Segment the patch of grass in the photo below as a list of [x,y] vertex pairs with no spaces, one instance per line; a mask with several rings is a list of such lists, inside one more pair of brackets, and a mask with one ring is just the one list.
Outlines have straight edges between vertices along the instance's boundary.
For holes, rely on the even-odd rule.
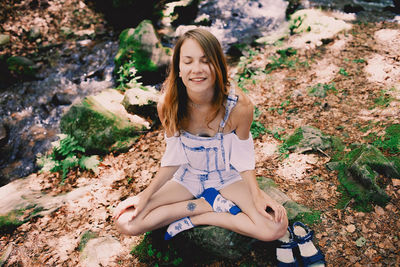
[[340,68],[339,70],[339,74],[340,74],[347,77],[348,75],[349,77],[349,75],[345,69],[344,68]]
[[318,83],[317,85],[310,87],[309,86],[308,93],[310,96],[314,96],[322,98],[326,97],[327,93],[330,92],[337,92],[337,90],[335,86],[335,83],[328,84],[324,84]]
[[148,266],[183,266],[183,259],[180,257],[175,249],[169,246],[165,248],[157,248],[152,244],[152,240],[150,236],[150,232],[145,234],[143,239],[141,243],[132,249],[131,254],[136,256],[140,262],[145,263],[150,265]]
[[307,212],[298,214],[291,222],[292,223],[296,221],[299,221],[306,225],[311,226],[312,226],[321,222],[321,212],[316,210],[311,211],[313,212]]
[[299,59],[294,56],[297,54],[297,50],[294,49],[290,47],[289,48],[280,50],[277,50],[277,54],[279,54],[279,58],[278,56],[272,56],[270,59],[273,61],[265,66],[265,73],[270,74],[273,70],[285,68],[289,68],[294,69],[298,63],[299,65],[300,63]]
[[361,58],[359,59],[355,59],[351,62],[356,63],[364,63],[367,61],[365,59]]
[[400,153],[400,124],[392,124],[385,129],[385,135],[382,137],[377,137],[376,135],[376,139],[377,140],[373,141],[373,145],[391,154],[396,154]]
[[253,137],[253,138],[257,138],[260,136],[265,134],[266,133],[266,129],[264,125],[261,122],[257,121],[257,120],[261,114],[260,110],[256,107],[254,110],[253,121],[251,125],[250,131]]
[[385,90],[381,90],[377,97],[373,100],[374,103],[373,108],[378,107],[388,107],[391,102],[392,100],[393,102],[393,97]]
[[0,234],[10,234],[14,232],[14,230],[24,223],[24,221],[19,220],[17,217],[18,212],[10,212],[10,213],[4,216],[0,216]]

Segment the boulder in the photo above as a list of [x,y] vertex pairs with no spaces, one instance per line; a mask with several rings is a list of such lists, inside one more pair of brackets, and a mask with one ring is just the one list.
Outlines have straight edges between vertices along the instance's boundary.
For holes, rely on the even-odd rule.
[[367,207],[371,202],[382,206],[386,205],[390,198],[386,193],[384,189],[384,181],[380,174],[390,178],[400,179],[400,165],[394,161],[388,159],[382,154],[380,150],[373,146],[364,144],[349,152],[341,163],[337,168],[339,171],[339,180],[347,192],[355,201],[357,205],[361,205],[363,207]]
[[9,42],[10,44],[10,35],[4,34],[0,34],[0,46],[7,45]]
[[126,91],[123,99],[122,104],[129,113],[138,115],[144,118],[148,118],[153,121],[157,119],[158,115],[157,114],[157,104],[160,93],[153,87],[141,87],[137,88],[133,88]]
[[311,126],[303,126],[296,129],[294,133],[286,139],[284,143],[288,150],[297,152],[302,153],[310,151],[319,152],[326,150],[332,147],[332,138],[329,136],[323,133],[318,129]]
[[[176,242],[182,243],[191,248],[198,249],[205,252],[208,257],[220,258],[232,260],[238,259],[245,255],[250,253],[253,245],[259,241],[255,239],[241,235],[226,229],[214,226],[205,226],[201,227],[196,227],[190,230],[181,233],[177,235]],[[296,203],[279,190],[271,179],[260,177],[258,180],[260,188],[263,190],[278,202],[284,205],[287,210],[289,219],[291,220],[301,214],[311,212],[309,209]]]
[[136,141],[139,132],[150,129],[150,123],[144,119],[136,115],[129,114],[121,103],[124,97],[121,93],[114,89],[108,89],[97,95],[87,97],[79,103],[72,105],[68,111],[62,116],[60,124],[61,131],[74,137],[82,147],[84,147],[87,153],[92,154],[101,154],[113,152],[120,152],[127,151],[132,144]]
[[81,257],[81,263],[85,266],[89,267],[102,266],[109,266],[113,264],[116,257],[120,252],[123,248],[120,242],[114,238],[110,236],[105,236],[103,237],[96,238],[89,240],[82,252]]
[[122,66],[130,60],[134,60],[135,64],[134,65],[139,74],[142,74],[148,72],[156,72],[161,69],[165,69],[169,63],[172,53],[171,49],[163,46],[150,20],[144,20],[135,28],[129,28],[122,31],[119,37],[119,49],[114,59],[115,63],[115,67],[114,72],[116,73],[119,69]]
[[13,73],[17,75],[21,75],[25,76],[32,77],[36,74],[38,68],[37,67],[33,61],[26,57],[20,56],[12,56],[7,59],[7,61],[8,69]]

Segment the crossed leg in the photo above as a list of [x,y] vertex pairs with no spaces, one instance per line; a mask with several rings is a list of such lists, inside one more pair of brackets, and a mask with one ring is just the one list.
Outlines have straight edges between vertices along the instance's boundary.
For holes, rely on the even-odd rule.
[[240,234],[252,237],[264,241],[270,241],[278,239],[286,233],[288,222],[286,219],[279,223],[270,220],[261,215],[255,208],[251,195],[244,181],[240,180],[220,190],[221,195],[237,204],[242,211],[238,215],[233,215],[229,213],[221,213],[213,212],[212,207],[203,199],[193,199],[193,195],[185,188],[181,185],[173,181],[169,181],[152,196],[143,211],[139,213],[137,217],[132,219],[133,210],[129,210],[121,215],[116,222],[117,229],[124,234],[137,235],[159,228],[184,217],[189,216],[194,225],[212,225],[222,227],[231,230]]
[[168,181],[165,185],[160,188],[157,192],[152,195],[144,209],[140,212],[136,218],[132,219],[133,209],[125,212],[121,215],[115,223],[118,230],[122,233],[130,235],[138,235],[167,225],[181,218],[188,216],[192,216],[212,211],[212,207],[203,199],[193,199],[193,195],[184,187],[179,183],[172,181]]
[[246,236],[252,237],[262,241],[270,241],[277,240],[285,234],[288,226],[288,222],[287,218],[281,222],[278,223],[268,219],[260,214],[255,208],[251,194],[244,180],[240,180],[220,190],[222,196],[232,201],[239,206],[242,212],[235,215],[227,213],[222,213],[208,212],[193,216],[190,217],[193,224],[196,225],[212,225],[222,227]]

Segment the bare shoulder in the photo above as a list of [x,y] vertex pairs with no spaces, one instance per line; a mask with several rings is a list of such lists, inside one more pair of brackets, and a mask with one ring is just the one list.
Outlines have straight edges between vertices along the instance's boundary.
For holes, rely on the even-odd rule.
[[236,89],[236,93],[238,96],[238,101],[235,107],[232,111],[231,117],[236,133],[240,139],[247,139],[253,119],[254,105],[248,96],[241,91],[240,89]]

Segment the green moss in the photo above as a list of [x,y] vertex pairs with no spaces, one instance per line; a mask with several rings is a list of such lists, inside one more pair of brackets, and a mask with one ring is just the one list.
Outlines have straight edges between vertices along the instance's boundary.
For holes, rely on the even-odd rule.
[[307,225],[311,226],[315,224],[317,224],[321,222],[321,212],[316,210],[315,210],[311,212],[300,213],[292,220],[290,220],[290,224],[291,223],[298,221],[299,221]]
[[0,234],[10,234],[14,232],[14,230],[24,223],[25,222],[18,219],[18,218],[20,214],[20,211],[13,211],[4,216],[0,216]]
[[385,131],[385,136],[382,138],[377,137],[377,139],[372,143],[376,146],[386,151],[391,154],[399,154],[400,152],[400,124],[393,124],[389,126],[388,126]]
[[114,59],[115,63],[115,72],[117,72],[120,68],[122,66],[129,63],[129,61],[134,61],[134,66],[138,72],[157,71],[158,67],[151,59],[151,54],[147,51],[143,49],[140,41],[141,37],[140,34],[143,30],[144,26],[152,22],[148,20],[143,20],[135,29],[129,28],[122,31],[119,37],[120,45],[119,50],[117,54]]
[[147,264],[150,266],[179,266],[183,265],[183,261],[176,250],[172,244],[168,244],[165,242],[160,243],[155,241],[151,232],[147,232],[144,236],[143,240],[136,246],[132,249],[131,254],[136,256],[140,262]]
[[290,149],[298,145],[303,138],[303,132],[302,128],[297,128],[293,134],[286,139],[284,143],[285,143],[288,148]]
[[98,234],[93,232],[89,230],[85,232],[84,233],[81,237],[81,239],[79,243],[78,250],[82,252],[86,245],[90,239],[97,238],[98,236]]
[[74,105],[70,109],[61,119],[60,125],[61,131],[74,137],[82,147],[84,147],[87,154],[101,154],[108,153],[112,151],[121,152],[121,148],[127,148],[122,145],[133,144],[137,138],[136,130],[142,130],[135,127],[126,125],[113,114],[108,112],[106,117],[103,113],[95,112],[88,103],[84,101],[82,104]]

